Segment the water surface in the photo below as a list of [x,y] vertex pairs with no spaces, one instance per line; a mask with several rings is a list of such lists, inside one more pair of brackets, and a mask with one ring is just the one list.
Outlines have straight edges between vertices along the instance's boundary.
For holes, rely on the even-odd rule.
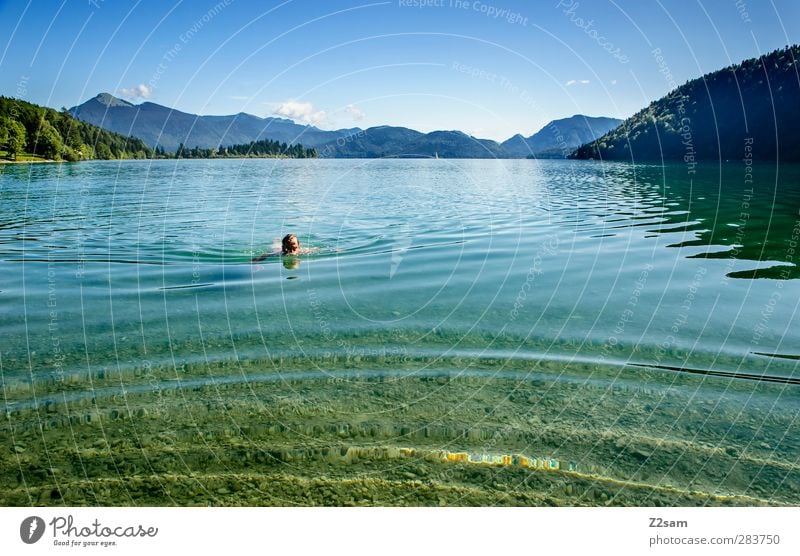
[[[83,399],[166,390],[176,380],[188,389],[220,384],[272,384],[288,377],[301,383],[340,377],[355,390],[359,381],[494,380],[493,396],[475,405],[464,401],[466,415],[481,413],[512,399],[520,384],[543,380],[553,395],[540,403],[581,429],[589,418],[588,405],[612,411],[606,396],[616,388],[629,394],[609,425],[631,431],[626,415],[652,438],[676,440],[685,420],[694,430],[683,440],[742,451],[762,443],[794,474],[800,450],[796,442],[800,348],[798,241],[800,234],[800,168],[759,166],[751,173],[740,163],[700,167],[693,175],[682,165],[662,167],[568,161],[338,160],[184,160],[0,166],[0,294],[3,379],[7,412],[43,406],[48,400],[79,405]],[[311,254],[250,263],[292,231]],[[384,402],[391,408],[421,402],[409,389]],[[335,403],[351,419],[360,412],[346,405],[350,390]],[[751,495],[753,476],[729,488]],[[758,495],[766,501],[777,495],[766,487]],[[594,468],[607,464],[595,449]],[[563,396],[573,386],[587,395]],[[639,406],[637,391],[652,398]],[[377,401],[360,390],[369,406]],[[707,492],[721,490],[712,480]]]

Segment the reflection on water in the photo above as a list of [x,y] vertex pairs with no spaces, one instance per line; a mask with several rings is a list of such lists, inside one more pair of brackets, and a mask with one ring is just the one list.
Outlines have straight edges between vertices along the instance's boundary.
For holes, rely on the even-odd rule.
[[[701,258],[727,259],[728,278],[754,278],[795,279],[800,278],[798,262],[797,241],[800,237],[800,169],[796,166],[783,166],[778,173],[773,165],[754,166],[752,171],[745,172],[742,165],[726,164],[720,167],[701,167],[697,174],[688,177],[673,166],[666,174],[669,185],[663,188],[671,205],[685,209],[685,217],[667,213],[664,224],[676,231],[682,229],[694,236],[672,244],[676,248],[699,247],[706,249],[690,256]],[[749,269],[733,270],[735,260],[750,261]]]
[[[281,401],[256,394],[294,380],[285,397],[318,383],[317,372],[337,382],[322,388],[319,412],[301,404],[284,418],[347,421],[348,428],[367,426],[354,416],[383,407],[397,408],[379,419],[415,427],[441,420],[448,423],[430,448],[474,449],[481,453],[542,453],[542,446],[501,441],[490,451],[482,439],[455,432],[486,421],[500,439],[556,415],[573,415],[571,424],[560,422],[552,434],[587,429],[587,406],[595,422],[586,446],[553,437],[546,444],[559,459],[581,462],[598,473],[620,478],[635,477],[649,485],[669,474],[668,458],[642,476],[633,463],[659,453],[653,441],[684,442],[691,452],[699,436],[708,445],[742,452],[766,442],[770,464],[781,470],[798,459],[797,445],[788,446],[795,424],[800,336],[797,311],[800,289],[796,250],[800,227],[800,168],[756,166],[751,174],[739,163],[702,167],[689,176],[684,166],[637,166],[570,161],[328,160],[183,161],[0,166],[0,332],[4,340],[0,359],[7,413],[85,404],[110,404],[106,419],[120,395],[129,401],[157,393],[200,391],[205,404],[228,398],[256,404],[235,417],[241,424]],[[717,471],[683,469],[671,482],[698,481],[707,492],[729,491],[766,499],[799,500],[800,494],[755,492],[742,475],[731,485],[712,478],[726,462],[713,460]],[[250,261],[291,231],[311,254]],[[639,434],[637,449],[598,450],[607,433],[618,439]],[[444,398],[428,408],[426,389],[441,379]],[[171,400],[162,411],[176,427],[183,418]],[[400,444],[392,432],[376,433],[374,442]],[[214,424],[194,415],[194,427],[214,429]],[[477,393],[469,380],[487,382]],[[717,456],[697,451],[696,461]]]

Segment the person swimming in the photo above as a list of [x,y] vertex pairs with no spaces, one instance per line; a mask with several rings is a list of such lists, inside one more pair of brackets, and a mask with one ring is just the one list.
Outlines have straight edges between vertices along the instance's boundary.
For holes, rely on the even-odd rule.
[[299,254],[300,250],[300,244],[298,239],[295,234],[287,234],[282,240],[282,250],[281,254],[284,255]]
[[251,262],[259,262],[264,260],[269,257],[276,256],[286,256],[299,255],[301,252],[300,242],[296,235],[291,233],[284,236],[281,242],[281,249],[280,253],[276,252],[268,253],[264,253],[252,259]]

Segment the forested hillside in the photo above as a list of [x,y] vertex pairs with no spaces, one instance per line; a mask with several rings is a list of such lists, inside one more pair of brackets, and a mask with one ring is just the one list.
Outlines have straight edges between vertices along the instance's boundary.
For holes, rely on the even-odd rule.
[[46,159],[74,161],[96,159],[148,158],[152,156],[152,150],[141,140],[111,132],[74,118],[66,110],[60,111],[12,98],[0,97],[0,150],[5,151],[7,158],[16,158],[19,154],[29,153]]
[[795,45],[722,69],[686,83],[626,120],[620,126],[592,142],[582,146],[573,153],[572,158],[642,161],[681,160],[690,165],[702,160],[736,160],[746,157],[759,160],[800,161],[800,79],[798,61],[800,46]]

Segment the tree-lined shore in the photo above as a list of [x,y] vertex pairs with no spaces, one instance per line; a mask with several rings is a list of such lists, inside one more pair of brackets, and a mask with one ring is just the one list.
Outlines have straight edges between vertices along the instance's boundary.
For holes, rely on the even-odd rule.
[[155,149],[155,158],[314,158],[318,156],[316,149],[308,149],[299,144],[293,145],[271,140],[265,139],[244,144],[233,145],[217,148],[201,148],[197,146],[189,149],[181,143],[175,153],[170,153],[161,147]]

